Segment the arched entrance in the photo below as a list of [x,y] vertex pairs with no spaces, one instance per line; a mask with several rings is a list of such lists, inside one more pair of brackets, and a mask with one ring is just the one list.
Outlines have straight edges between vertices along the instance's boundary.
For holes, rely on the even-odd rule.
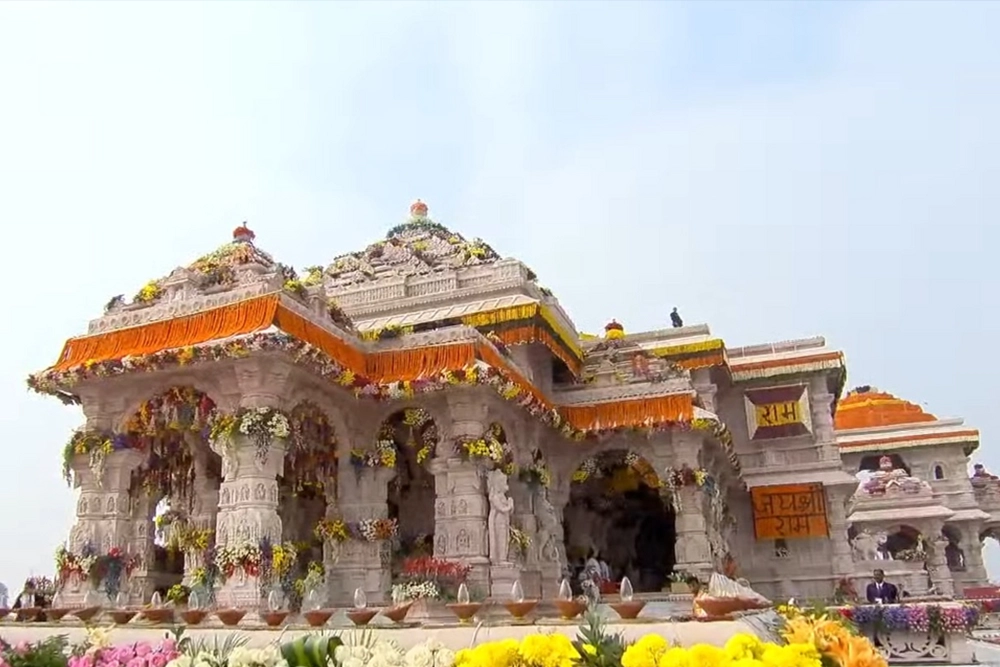
[[335,432],[325,412],[311,401],[302,401],[289,412],[289,436],[282,475],[279,479],[279,515],[282,520],[283,541],[294,543],[297,547],[298,570],[305,571],[310,562],[323,562],[323,540],[316,535],[316,525],[325,518],[328,500],[336,497],[337,453],[337,441]]
[[569,501],[564,511],[565,541],[570,568],[577,574],[588,558],[595,556],[608,565],[611,581],[617,581],[628,575],[636,592],[660,591],[667,583],[667,579],[674,566],[675,518],[673,511],[660,494],[661,482],[655,471],[647,461],[633,452],[614,450],[586,459],[573,475]]
[[185,555],[194,552],[206,553],[214,542],[214,526],[218,503],[217,496],[221,472],[221,459],[208,447],[209,425],[215,406],[211,398],[193,387],[182,386],[171,388],[141,403],[121,429],[134,448],[145,453],[145,461],[133,472],[130,487],[133,521],[136,527],[134,547],[143,557],[140,567],[145,569],[145,576],[137,578],[130,593],[135,598],[145,598],[156,590],[165,596],[171,587],[182,582],[185,572]]
[[388,489],[388,517],[397,521],[399,543],[398,556],[406,557],[432,554],[435,523],[435,493],[434,478],[427,468],[427,464],[433,456],[439,440],[438,428],[428,411],[417,406],[393,413],[383,423],[377,435],[376,451],[394,451],[396,475]]

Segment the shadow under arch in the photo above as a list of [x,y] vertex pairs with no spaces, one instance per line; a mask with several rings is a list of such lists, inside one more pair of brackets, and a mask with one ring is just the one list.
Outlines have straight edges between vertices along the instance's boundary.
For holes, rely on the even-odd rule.
[[433,553],[435,521],[435,481],[427,466],[440,444],[440,434],[437,423],[426,408],[417,406],[398,408],[384,418],[376,435],[374,456],[385,466],[396,469],[396,474],[388,486],[388,516],[397,521],[401,557],[429,555]]
[[628,576],[637,592],[661,591],[675,563],[675,545],[676,531],[674,510],[661,494],[662,481],[651,464],[635,452],[621,448],[607,450],[585,459],[573,474],[568,503],[564,511],[564,520],[567,556],[571,568],[578,574],[588,559],[595,557],[607,564],[610,576],[609,589],[624,576]]

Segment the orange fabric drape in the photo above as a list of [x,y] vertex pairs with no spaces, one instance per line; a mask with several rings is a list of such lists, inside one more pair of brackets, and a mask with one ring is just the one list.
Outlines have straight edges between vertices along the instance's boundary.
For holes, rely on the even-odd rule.
[[375,382],[385,382],[413,380],[423,377],[429,377],[447,370],[458,370],[470,366],[476,359],[474,343],[461,343],[463,344],[445,345],[381,352],[368,356],[366,364],[366,377]]
[[53,370],[65,370],[82,364],[105,361],[201,344],[206,342],[254,332],[269,327],[274,319],[279,297],[272,294],[213,309],[187,316],[94,335],[71,339],[66,342],[61,356]]
[[625,427],[639,427],[667,422],[690,422],[693,417],[693,405],[691,396],[687,394],[669,396],[584,406],[568,406],[560,408],[560,412],[569,423],[579,430],[595,430]]
[[574,375],[578,375],[582,364],[580,360],[567,353],[549,331],[539,325],[533,324],[526,326],[495,331],[495,335],[507,345],[516,345],[530,343],[540,343],[544,345],[558,358],[563,361]]
[[366,370],[365,355],[361,350],[350,345],[333,334],[317,326],[293,311],[279,304],[274,321],[275,325],[286,333],[321,350],[354,373],[364,375]]

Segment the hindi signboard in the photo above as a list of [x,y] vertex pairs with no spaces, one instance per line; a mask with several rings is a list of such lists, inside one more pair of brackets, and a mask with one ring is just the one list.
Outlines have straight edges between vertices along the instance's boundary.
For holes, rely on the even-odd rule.
[[772,388],[746,391],[744,395],[749,435],[752,440],[772,439],[808,435],[813,431],[808,392],[804,384]]
[[828,536],[828,529],[824,488],[821,483],[792,485],[755,487],[751,489],[755,536],[759,540],[769,540]]

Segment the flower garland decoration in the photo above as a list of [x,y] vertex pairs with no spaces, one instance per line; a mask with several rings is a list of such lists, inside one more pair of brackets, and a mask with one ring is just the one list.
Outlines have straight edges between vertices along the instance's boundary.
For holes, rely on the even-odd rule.
[[509,542],[510,546],[520,560],[526,559],[532,543],[531,537],[524,531],[512,525],[509,529]]
[[336,519],[324,518],[318,522],[314,529],[314,533],[316,537],[325,542],[341,543],[350,539],[350,532],[346,523],[341,519]]
[[107,553],[95,557],[89,572],[91,583],[96,587],[101,586],[107,595],[112,599],[117,595],[126,579],[140,564],[140,558],[136,555],[128,553],[117,547],[112,547]]
[[113,434],[103,431],[91,431],[83,429],[77,429],[71,436],[64,447],[62,466],[63,476],[68,485],[72,482],[72,463],[75,456],[88,456],[88,466],[98,480],[103,478],[106,460],[107,456],[114,452],[134,447],[134,443],[128,436],[121,434]]
[[423,408],[406,408],[403,412],[402,424],[409,428],[409,437],[406,443],[408,447],[416,449],[416,459],[418,464],[424,463],[432,454],[438,440],[437,428],[428,411]]
[[251,542],[245,542],[241,544],[223,546],[218,549],[215,555],[215,564],[224,580],[232,577],[239,569],[247,576],[259,576],[261,569],[262,556],[260,546]]
[[97,559],[96,553],[91,545],[86,544],[80,554],[74,554],[61,544],[57,549],[55,555],[55,569],[57,580],[60,586],[73,579],[80,581],[88,579]]
[[321,493],[329,480],[337,478],[337,437],[326,413],[313,402],[303,401],[294,407],[288,416],[290,427],[289,446],[285,454],[285,464],[282,480],[285,485],[290,486],[293,495],[298,495],[308,490],[315,490]]
[[289,437],[291,430],[289,419],[283,412],[274,408],[264,406],[255,408],[241,408],[235,415],[217,414],[212,419],[209,438],[214,442],[222,442],[232,447],[234,436],[238,433],[250,439],[256,449],[256,456],[259,462],[266,461],[269,449],[274,439],[285,439]]
[[355,468],[372,467],[376,467],[395,468],[397,457],[397,452],[395,446],[390,442],[380,440],[376,442],[375,451],[366,451],[359,449],[352,449],[350,453],[350,462]]
[[695,469],[685,464],[679,468],[669,467],[665,470],[662,478],[664,495],[674,512],[680,512],[682,508],[680,489],[693,487],[704,489],[711,494],[718,493],[718,488],[714,479],[704,467]]
[[341,543],[351,540],[366,542],[376,542],[390,540],[398,536],[398,520],[389,518],[366,519],[356,522],[347,522],[339,518],[333,519],[327,518],[318,522],[313,533],[324,542]]
[[396,603],[423,598],[433,599],[452,598],[456,595],[459,587],[467,579],[472,567],[460,561],[435,558],[430,556],[418,556],[405,559],[401,565],[400,580],[392,587],[392,598]]
[[490,469],[500,469],[510,475],[514,470],[513,453],[501,425],[497,423],[493,423],[488,426],[481,438],[469,438],[459,439],[456,444],[456,451],[466,460],[474,463],[481,464]]
[[915,562],[926,561],[928,557],[927,539],[922,535],[918,533],[915,538],[913,547],[902,549],[894,553],[893,557],[897,560],[908,562]]
[[518,474],[521,481],[532,487],[541,488],[547,488],[551,485],[552,477],[551,472],[544,462],[534,462],[527,467],[520,469]]
[[859,627],[873,629],[877,632],[903,631],[938,636],[946,634],[962,634],[971,631],[979,622],[979,607],[972,605],[903,604],[901,605],[863,605],[841,608],[841,614]]

